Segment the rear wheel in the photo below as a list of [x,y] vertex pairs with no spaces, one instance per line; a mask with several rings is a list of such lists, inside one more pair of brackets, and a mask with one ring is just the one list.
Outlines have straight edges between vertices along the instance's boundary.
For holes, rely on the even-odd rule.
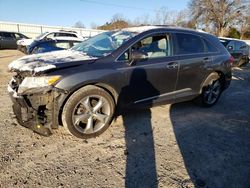
[[106,130],[110,126],[114,112],[115,106],[112,96],[107,92],[101,88],[94,86],[86,86],[73,93],[71,97],[67,101],[63,109],[62,118],[63,126],[67,129],[69,133],[79,138],[83,138],[84,139],[98,136]]
[[210,107],[216,104],[219,99],[220,96],[222,91],[222,83],[220,79],[218,79],[210,81],[210,83],[204,87],[203,87],[201,95],[198,97],[196,101],[201,105],[205,107]]

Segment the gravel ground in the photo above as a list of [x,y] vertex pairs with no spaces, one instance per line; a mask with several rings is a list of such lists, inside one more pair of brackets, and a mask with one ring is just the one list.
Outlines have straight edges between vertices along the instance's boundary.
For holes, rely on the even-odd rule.
[[194,105],[190,102],[156,107],[146,110],[134,110],[118,118],[104,134],[97,138],[86,140],[81,140],[69,135],[61,128],[49,137],[43,137],[23,127],[19,126],[13,117],[10,100],[7,94],[6,87],[12,75],[6,71],[9,62],[23,55],[15,50],[0,50],[0,128],[1,132],[0,141],[0,187],[121,187],[182,187],[186,188],[197,187],[223,188],[238,187],[236,188],[250,187],[250,90],[250,67],[235,69],[232,83],[230,87],[222,96],[217,105],[211,108],[201,108]]

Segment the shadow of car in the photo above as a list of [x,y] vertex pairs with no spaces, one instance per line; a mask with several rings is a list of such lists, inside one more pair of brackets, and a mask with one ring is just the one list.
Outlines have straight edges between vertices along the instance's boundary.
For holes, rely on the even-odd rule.
[[233,72],[234,78],[228,92],[223,95],[223,100],[219,101],[220,104],[208,109],[204,109],[191,105],[187,102],[171,105],[170,112],[170,117],[178,146],[179,147],[188,173],[196,188],[205,187],[250,187],[250,167],[249,169],[250,159],[249,155],[250,151],[250,134],[249,99],[250,89],[249,84],[250,80],[248,75],[250,69],[247,67],[243,75],[242,70],[236,70]]

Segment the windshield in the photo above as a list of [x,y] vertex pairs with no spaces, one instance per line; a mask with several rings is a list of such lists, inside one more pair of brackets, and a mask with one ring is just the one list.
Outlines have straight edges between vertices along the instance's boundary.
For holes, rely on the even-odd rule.
[[95,36],[87,40],[86,40],[79,44],[71,48],[71,50],[74,50],[79,51],[85,53],[90,56],[97,57],[101,57],[105,56],[109,54],[115,50],[119,47],[125,42],[137,34],[135,33],[134,33],[126,31],[108,31],[110,32],[105,32]]
[[48,32],[44,32],[46,33],[43,33],[36,37],[36,39],[40,40],[41,39],[46,35],[48,34]]

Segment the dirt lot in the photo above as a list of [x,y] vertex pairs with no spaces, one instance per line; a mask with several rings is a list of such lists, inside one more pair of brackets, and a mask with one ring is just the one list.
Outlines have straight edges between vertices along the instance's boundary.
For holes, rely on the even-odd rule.
[[22,56],[20,52],[3,50],[0,53],[0,134],[0,187],[135,187],[208,187],[212,188],[233,187],[250,187],[250,66],[243,69],[234,69],[234,78],[230,87],[222,96],[220,101],[215,107],[207,109],[198,107],[189,102],[185,103],[155,107],[149,110],[134,110],[119,118],[114,122],[107,132],[97,138],[88,140],[81,140],[68,135],[62,127],[49,137],[44,137],[18,125],[13,118],[11,107],[11,102],[7,94],[6,87],[11,75],[7,70],[7,66],[10,61]]

